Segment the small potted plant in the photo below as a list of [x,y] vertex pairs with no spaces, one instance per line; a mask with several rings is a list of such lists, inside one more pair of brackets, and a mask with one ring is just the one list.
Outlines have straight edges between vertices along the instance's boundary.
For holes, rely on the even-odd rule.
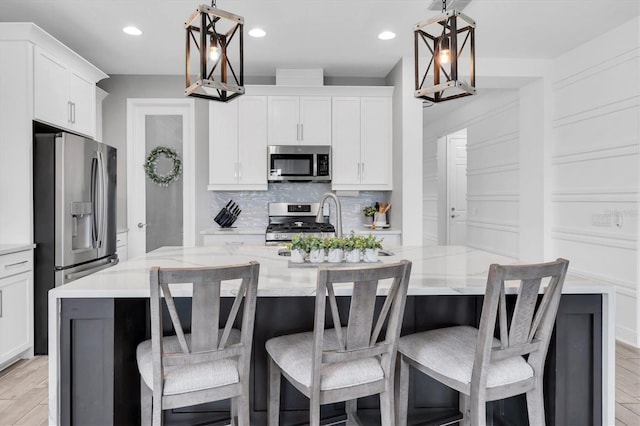
[[305,239],[302,234],[297,234],[292,236],[291,242],[285,246],[290,250],[292,263],[304,263],[307,250],[307,243]]
[[343,261],[345,242],[345,238],[341,237],[330,237],[325,240],[325,245],[328,250],[327,256],[328,262],[333,263],[339,263]]
[[378,262],[378,251],[381,247],[382,249],[381,240],[377,240],[374,235],[369,234],[368,236],[362,238],[362,244],[364,247],[363,257],[364,262],[375,263],[373,262]]
[[321,237],[310,235],[306,237],[307,241],[307,246],[309,250],[309,258],[310,262],[315,263],[324,263],[325,254],[324,239]]
[[359,245],[358,240],[359,237],[355,235],[353,231],[352,231],[349,236],[345,238],[344,251],[345,249],[345,258],[346,262],[352,263],[356,263],[360,262],[361,249],[357,246]]
[[365,222],[367,222],[367,224],[371,224],[374,219],[374,215],[379,211],[373,206],[366,206],[362,211],[363,215],[367,218],[371,218]]

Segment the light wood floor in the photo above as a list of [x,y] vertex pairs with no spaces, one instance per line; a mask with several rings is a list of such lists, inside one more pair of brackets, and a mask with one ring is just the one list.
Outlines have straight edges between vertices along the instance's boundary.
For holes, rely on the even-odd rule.
[[0,372],[0,425],[4,426],[11,425],[48,425],[48,365],[46,356],[38,356],[28,360],[21,360],[4,370]]
[[[22,360],[0,373],[0,426],[17,425],[46,425],[48,420],[48,378],[47,356],[37,356],[30,360]],[[640,350],[621,343],[616,343],[616,425],[623,426],[640,426]]]

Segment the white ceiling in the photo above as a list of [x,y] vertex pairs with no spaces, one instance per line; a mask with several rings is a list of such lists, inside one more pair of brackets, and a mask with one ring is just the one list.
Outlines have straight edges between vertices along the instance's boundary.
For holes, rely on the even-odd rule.
[[[245,32],[256,25],[268,32],[266,37],[258,40],[245,35],[245,74],[252,76],[274,76],[276,67],[306,67],[323,68],[326,76],[337,77],[351,76],[384,77],[401,57],[413,55],[413,24],[440,13],[426,9],[432,0],[217,0],[217,7],[245,17]],[[199,4],[212,4],[205,0],[0,0],[0,21],[33,21],[108,74],[182,74],[184,70],[184,51],[185,37],[183,24]],[[463,11],[477,22],[476,37],[476,57],[553,58],[638,15],[640,8],[640,0],[472,0]],[[136,25],[145,33],[139,37],[126,36],[120,29],[127,25]],[[377,34],[385,29],[397,33],[396,39],[385,42],[377,39]]]

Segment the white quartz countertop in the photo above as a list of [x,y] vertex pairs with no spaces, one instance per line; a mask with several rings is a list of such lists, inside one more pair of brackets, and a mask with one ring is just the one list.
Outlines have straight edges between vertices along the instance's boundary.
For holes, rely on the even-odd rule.
[[[149,271],[152,266],[169,267],[199,267],[245,263],[254,260],[260,262],[259,297],[270,297],[312,296],[315,292],[317,269],[313,267],[289,267],[289,257],[278,256],[278,247],[254,246],[213,246],[209,247],[164,247],[141,257],[130,259],[115,266],[49,291],[52,298],[98,298],[149,297]],[[409,295],[442,295],[483,294],[489,265],[493,263],[509,264],[516,263],[514,259],[462,246],[433,246],[429,247],[400,247],[393,250],[394,256],[380,256],[381,262],[390,263],[405,259],[413,261],[409,291]],[[614,294],[611,286],[570,274],[571,266],[565,283],[564,294]],[[235,295],[236,285],[232,283],[222,291],[225,296]],[[384,295],[387,289],[383,286],[381,291]]]
[[35,244],[29,243],[24,243],[22,244],[0,244],[0,255],[4,255],[22,251],[29,250],[35,248]]
[[[223,228],[219,227],[209,228],[200,231],[200,235],[264,235],[265,233],[266,226],[261,228],[249,227],[243,227],[235,228],[237,227]],[[363,225],[362,228],[353,229],[356,234],[368,234],[370,233],[374,235],[400,235],[401,233],[400,229],[386,228],[379,228],[372,230],[367,226]],[[343,233],[347,234],[351,231],[345,228]]]
[[212,228],[203,229],[200,233],[202,235],[265,235],[266,226],[260,228],[246,227],[242,227],[238,228],[234,227],[222,228],[223,227]]

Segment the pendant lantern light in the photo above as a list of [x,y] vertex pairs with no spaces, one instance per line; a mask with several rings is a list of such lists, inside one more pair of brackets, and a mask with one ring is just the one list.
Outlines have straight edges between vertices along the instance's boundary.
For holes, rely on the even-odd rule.
[[226,102],[245,93],[243,71],[243,36],[244,18],[217,8],[214,0],[212,0],[211,6],[200,5],[184,24],[186,32],[186,84],[185,95],[217,101]]
[[[415,97],[434,102],[439,102],[475,94],[475,31],[476,23],[469,17],[457,10],[446,11],[446,0],[442,0],[442,13],[435,17],[418,23],[414,27]],[[424,68],[424,72],[419,71]]]

